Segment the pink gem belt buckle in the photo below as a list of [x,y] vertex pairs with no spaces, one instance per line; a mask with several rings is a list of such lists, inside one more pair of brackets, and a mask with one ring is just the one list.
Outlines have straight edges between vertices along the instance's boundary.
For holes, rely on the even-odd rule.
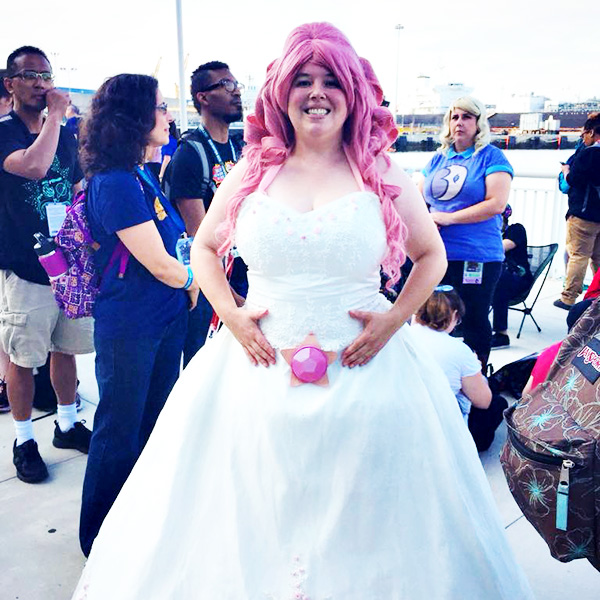
[[311,383],[316,385],[327,386],[329,382],[327,372],[328,366],[338,357],[336,352],[325,351],[320,348],[316,336],[311,333],[305,339],[297,348],[281,350],[282,355],[291,368],[291,379],[290,384],[293,386],[298,386],[304,383]]

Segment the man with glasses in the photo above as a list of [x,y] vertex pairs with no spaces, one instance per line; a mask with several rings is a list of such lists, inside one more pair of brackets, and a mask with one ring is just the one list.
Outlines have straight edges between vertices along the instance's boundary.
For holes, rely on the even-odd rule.
[[566,247],[568,258],[565,281],[561,297],[554,302],[555,306],[569,310],[575,303],[582,290],[585,275],[590,259],[594,273],[600,268],[600,115],[596,113],[588,117],[583,127],[582,138],[584,147],[574,155],[570,165],[563,165],[562,171],[569,186],[568,199]]
[[[241,93],[243,86],[233,76],[225,62],[213,61],[199,66],[194,72],[191,79],[191,93],[194,105],[200,116],[201,123],[198,128],[184,135],[178,148],[168,166],[164,179],[165,189],[171,201],[176,204],[185,222],[188,235],[194,236],[211,202],[215,191],[241,155],[241,144],[229,134],[230,123],[243,120]],[[187,338],[184,348],[184,367],[204,344],[213,314],[212,308],[201,292],[196,309],[190,315]],[[247,292],[246,267],[240,258],[235,258],[232,263],[230,282],[237,302],[241,305]]]
[[33,249],[35,232],[52,237],[61,225],[74,193],[81,189],[82,173],[77,161],[77,146],[74,136],[60,126],[70,99],[67,93],[54,88],[51,67],[46,54],[33,46],[24,46],[9,54],[4,83],[13,100],[13,111],[0,119],[0,343],[10,359],[7,375],[7,389],[16,432],[13,459],[19,479],[29,483],[40,482],[49,475],[34,438],[31,416],[34,393],[33,369],[45,365],[49,351],[51,380],[58,399],[58,419],[55,423],[53,445],[60,448],[72,448],[87,453],[91,432],[76,420],[75,398],[77,381],[75,354],[93,352],[91,319],[69,320],[56,306],[47,275],[41,266]]

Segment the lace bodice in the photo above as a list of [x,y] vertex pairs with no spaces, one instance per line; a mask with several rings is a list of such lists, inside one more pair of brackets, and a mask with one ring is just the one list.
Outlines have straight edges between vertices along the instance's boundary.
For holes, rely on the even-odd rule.
[[382,312],[388,310],[391,304],[379,293],[380,281],[379,268],[386,249],[386,233],[378,197],[370,192],[356,192],[345,195],[310,212],[301,213],[260,192],[255,192],[247,197],[239,213],[236,230],[236,245],[248,268],[249,290],[247,305],[251,308],[267,308],[270,312],[261,322],[261,329],[275,348],[291,348],[297,346],[310,332],[314,333],[324,349],[337,351],[348,345],[361,331],[362,325],[347,314],[352,309]]

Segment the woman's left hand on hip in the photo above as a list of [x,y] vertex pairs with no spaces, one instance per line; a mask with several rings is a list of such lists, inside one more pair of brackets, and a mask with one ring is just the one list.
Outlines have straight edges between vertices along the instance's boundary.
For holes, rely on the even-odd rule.
[[359,311],[349,311],[349,315],[353,318],[362,322],[363,326],[363,330],[360,334],[342,353],[341,359],[343,366],[352,367],[365,365],[382,349],[399,327],[394,316],[390,312],[382,313]]

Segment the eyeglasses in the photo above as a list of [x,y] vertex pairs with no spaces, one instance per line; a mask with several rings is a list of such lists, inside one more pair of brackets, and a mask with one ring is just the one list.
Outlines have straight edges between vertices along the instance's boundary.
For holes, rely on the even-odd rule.
[[453,286],[451,285],[438,285],[434,290],[434,292],[450,292],[454,290]]
[[166,102],[162,102],[162,103],[156,106],[155,109],[166,115],[168,111],[168,105]]
[[54,76],[52,72],[46,71],[40,72],[33,70],[25,70],[8,77],[13,78],[18,77],[26,81],[31,82],[36,80],[39,78],[45,82],[51,82],[54,80]]
[[209,86],[201,91],[204,92],[211,91],[220,87],[222,87],[229,93],[233,93],[236,89],[242,91],[246,88],[242,83],[228,79],[221,79],[221,80]]

